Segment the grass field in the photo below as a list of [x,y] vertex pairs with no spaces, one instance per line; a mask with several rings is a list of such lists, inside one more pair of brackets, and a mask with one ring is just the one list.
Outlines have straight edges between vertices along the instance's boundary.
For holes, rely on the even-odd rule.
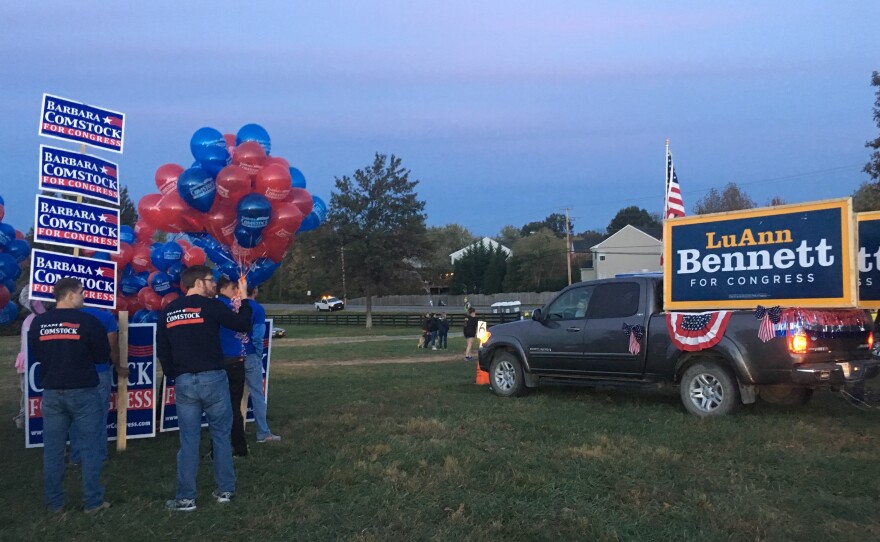
[[285,329],[286,333],[285,338],[295,338],[340,337],[362,337],[385,336],[399,336],[403,335],[418,336],[421,331],[416,327],[376,327],[369,329],[359,326],[315,325],[292,325],[276,324],[276,326]]
[[[675,393],[610,392],[584,389],[546,388],[516,400],[501,400],[473,382],[473,365],[461,361],[334,367],[307,366],[285,361],[286,348],[273,352],[274,371],[270,388],[270,426],[285,439],[275,444],[252,444],[250,457],[236,461],[239,494],[233,503],[219,506],[208,498],[213,487],[209,463],[200,465],[198,511],[187,514],[165,512],[162,502],[173,495],[177,438],[173,433],[131,442],[125,454],[112,453],[104,475],[112,508],[95,519],[76,511],[80,500],[78,471],[67,477],[68,513],[55,517],[42,512],[41,451],[23,449],[22,434],[9,423],[17,402],[11,367],[0,388],[0,409],[8,419],[0,427],[3,505],[0,509],[0,540],[154,540],[158,539],[263,540],[820,540],[880,540],[880,459],[880,413],[858,411],[830,393],[819,393],[808,406],[792,410],[756,404],[724,419],[700,420],[685,414]],[[11,359],[12,341],[0,341],[2,359]],[[400,356],[413,356],[414,346],[407,343]],[[380,343],[363,343],[360,355]]]

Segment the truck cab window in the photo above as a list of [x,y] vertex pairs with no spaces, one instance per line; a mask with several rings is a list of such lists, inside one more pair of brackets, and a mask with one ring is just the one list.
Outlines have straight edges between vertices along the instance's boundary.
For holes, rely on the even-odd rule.
[[585,317],[587,313],[593,288],[592,286],[572,289],[552,302],[547,309],[548,320],[563,320],[580,319]]
[[589,319],[621,318],[632,316],[638,312],[639,302],[639,284],[634,282],[621,282],[615,283],[600,284],[596,286],[589,308]]

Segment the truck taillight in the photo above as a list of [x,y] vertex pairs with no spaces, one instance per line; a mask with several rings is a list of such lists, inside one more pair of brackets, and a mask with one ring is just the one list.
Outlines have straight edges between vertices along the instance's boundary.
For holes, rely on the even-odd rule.
[[874,336],[873,332],[869,332],[868,337],[868,348],[869,350],[873,350],[874,340]]
[[800,354],[806,353],[807,349],[808,340],[805,335],[797,334],[789,337],[789,349],[791,353]]

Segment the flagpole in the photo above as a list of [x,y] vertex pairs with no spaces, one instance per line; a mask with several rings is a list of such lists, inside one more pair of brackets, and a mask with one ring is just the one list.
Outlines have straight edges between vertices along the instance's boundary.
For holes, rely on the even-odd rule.
[[667,137],[665,140],[665,162],[664,160],[665,178],[664,205],[663,221],[665,221],[667,217],[668,213],[668,201],[670,180],[669,173],[669,140]]

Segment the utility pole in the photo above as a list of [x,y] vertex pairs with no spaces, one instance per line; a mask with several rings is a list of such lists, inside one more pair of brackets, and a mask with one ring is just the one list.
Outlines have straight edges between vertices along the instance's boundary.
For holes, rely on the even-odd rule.
[[569,213],[570,209],[567,207],[565,208],[566,224],[566,259],[567,263],[568,285],[572,285],[571,250],[571,244],[570,235],[571,229],[569,217]]
[[344,249],[344,245],[341,245],[340,249],[341,255],[342,276],[343,298],[343,304],[347,306],[347,296],[345,276],[345,272]]

